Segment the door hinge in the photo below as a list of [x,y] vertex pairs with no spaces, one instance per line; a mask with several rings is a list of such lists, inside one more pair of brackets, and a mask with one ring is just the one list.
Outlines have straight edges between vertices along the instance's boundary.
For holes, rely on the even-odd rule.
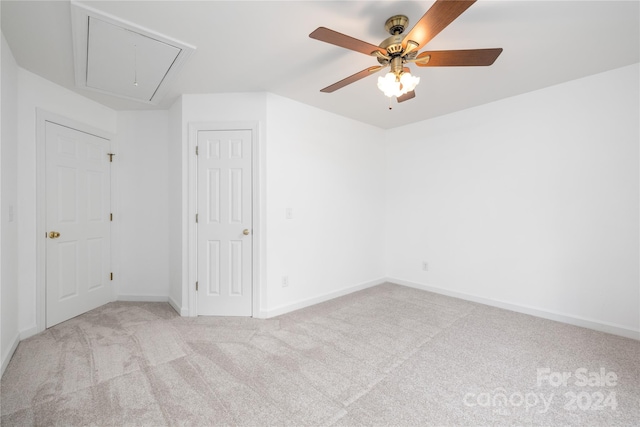
[[198,223],[198,215],[196,212],[195,218],[195,222]]
[[198,281],[196,281],[195,285],[196,291],[198,291],[199,285],[198,286]]
[[113,281],[113,274],[111,271],[110,276],[110,280]]
[[113,221],[113,213],[110,213],[110,221]]
[[196,144],[195,150],[195,154],[198,155],[199,153],[198,147]]
[[112,162],[113,162],[113,156],[116,154],[114,153],[107,153],[107,154],[109,157],[109,161]]

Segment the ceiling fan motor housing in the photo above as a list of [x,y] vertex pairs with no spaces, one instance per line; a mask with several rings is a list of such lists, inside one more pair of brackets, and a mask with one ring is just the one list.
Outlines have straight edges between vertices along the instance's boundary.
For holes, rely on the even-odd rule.
[[[385,30],[391,34],[391,36],[384,40],[379,46],[386,50],[387,54],[393,58],[402,54],[403,50],[402,42],[404,38],[402,34],[407,27],[409,22],[408,18],[403,15],[395,15],[388,19],[385,24]],[[384,65],[388,64],[390,60],[385,60],[382,58],[378,58],[379,62]]]
[[390,56],[397,55],[401,54],[403,49],[402,42],[404,38],[402,35],[398,34],[399,35],[394,35],[384,40],[379,46],[385,49]]

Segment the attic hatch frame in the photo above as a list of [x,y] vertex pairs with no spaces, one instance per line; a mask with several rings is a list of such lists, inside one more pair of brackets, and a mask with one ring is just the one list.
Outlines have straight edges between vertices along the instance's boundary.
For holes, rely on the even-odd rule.
[[[71,14],[75,81],[76,87],[124,99],[155,105],[160,103],[168,91],[170,82],[176,77],[184,64],[194,51],[196,47],[109,14],[72,0],[70,6]],[[178,49],[179,53],[167,70],[150,99],[135,97],[90,86],[86,83],[88,79],[89,41],[89,25],[90,19],[95,19],[131,32]]]

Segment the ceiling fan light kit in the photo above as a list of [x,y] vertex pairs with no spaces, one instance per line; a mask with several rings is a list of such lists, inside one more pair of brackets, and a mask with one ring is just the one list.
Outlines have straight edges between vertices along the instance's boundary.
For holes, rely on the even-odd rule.
[[419,52],[428,42],[472,5],[477,0],[437,0],[434,4],[407,34],[403,35],[410,21],[403,15],[394,15],[385,22],[385,30],[392,35],[377,46],[320,26],[308,36],[312,38],[375,57],[381,65],[377,67],[370,67],[329,86],[320,91],[330,93],[389,66],[391,70],[384,76],[378,77],[378,88],[388,97],[396,97],[399,103],[415,97],[415,88],[420,81],[419,77],[412,75],[406,64],[412,63],[419,67],[438,66],[490,66],[502,52],[502,48]]
[[384,77],[378,77],[378,88],[388,97],[400,97],[408,92],[413,91],[419,82],[420,78],[412,75],[408,72],[402,72],[400,76],[397,75],[392,72],[388,72]]

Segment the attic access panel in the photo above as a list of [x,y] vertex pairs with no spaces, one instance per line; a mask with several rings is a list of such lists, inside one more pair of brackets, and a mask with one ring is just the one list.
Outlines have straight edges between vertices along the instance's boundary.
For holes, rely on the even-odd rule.
[[100,12],[84,5],[72,3],[74,51],[76,86],[87,89],[123,98],[154,104],[158,104],[166,92],[170,82],[177,74],[180,68],[195,48],[186,44]]
[[130,98],[151,101],[163,81],[165,76],[180,53],[180,49],[118,26],[107,23],[94,18],[89,18],[86,81],[86,88],[107,92],[111,92]]

